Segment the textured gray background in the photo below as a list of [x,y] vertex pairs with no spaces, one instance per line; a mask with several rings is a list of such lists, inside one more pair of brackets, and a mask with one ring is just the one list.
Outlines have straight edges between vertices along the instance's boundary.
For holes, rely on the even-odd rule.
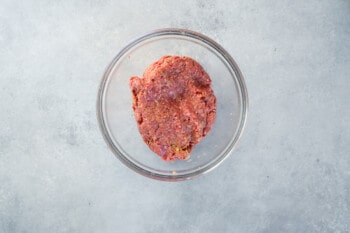
[[[25,232],[51,233],[100,232],[350,232],[350,1],[344,1],[215,1],[22,1],[0,0],[0,229],[0,233]],[[191,181],[176,183],[159,182],[142,177],[122,165],[108,149],[100,134],[95,115],[95,103],[98,84],[105,68],[118,51],[130,40],[147,31],[162,27],[183,27],[204,33],[221,43],[237,61],[246,79],[250,100],[250,108],[247,127],[237,149],[220,167],[210,173]]]

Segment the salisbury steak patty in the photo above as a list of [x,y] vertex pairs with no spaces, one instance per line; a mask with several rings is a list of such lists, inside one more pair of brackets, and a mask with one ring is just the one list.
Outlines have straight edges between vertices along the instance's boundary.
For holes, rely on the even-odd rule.
[[133,99],[133,108],[139,131],[147,145],[164,160],[169,161],[176,159],[187,159],[194,145],[198,143],[210,130],[214,122],[216,114],[216,99],[210,86],[211,79],[201,66],[194,60],[188,57],[172,56],[164,56],[157,61],[149,66],[145,71],[142,78],[136,77],[131,77],[129,84],[132,91]]

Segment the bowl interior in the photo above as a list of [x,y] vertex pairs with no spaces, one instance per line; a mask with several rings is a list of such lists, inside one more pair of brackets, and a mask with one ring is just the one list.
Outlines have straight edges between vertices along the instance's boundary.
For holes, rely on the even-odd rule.
[[[209,170],[225,158],[238,138],[244,124],[246,107],[243,103],[244,94],[242,88],[240,73],[227,60],[225,56],[205,40],[192,36],[180,33],[150,35],[133,42],[123,50],[112,62],[106,72],[100,88],[100,123],[105,136],[112,149],[121,160],[136,171],[148,176],[175,178],[187,178]],[[166,162],[149,149],[139,133],[132,109],[132,96],[128,84],[131,76],[142,76],[144,69],[164,55],[175,55],[191,57],[200,63],[212,79],[212,88],[217,99],[217,111],[216,120],[209,134],[198,144],[194,148],[188,160],[182,161]]]

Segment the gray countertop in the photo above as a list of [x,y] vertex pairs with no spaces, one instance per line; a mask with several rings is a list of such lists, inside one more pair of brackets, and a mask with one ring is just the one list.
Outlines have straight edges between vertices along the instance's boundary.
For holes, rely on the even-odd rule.
[[[22,1],[0,0],[0,11],[0,232],[56,233],[95,232],[267,232],[350,232],[350,2],[345,0],[323,1],[179,1]],[[98,85],[105,68],[119,50],[132,39],[148,31],[165,27],[180,27],[200,32],[219,42],[234,58],[245,76],[250,102],[247,126],[238,147],[223,164],[210,173],[190,181],[175,183],[160,182],[143,177],[130,170],[115,158],[101,136],[96,119],[95,106]]]

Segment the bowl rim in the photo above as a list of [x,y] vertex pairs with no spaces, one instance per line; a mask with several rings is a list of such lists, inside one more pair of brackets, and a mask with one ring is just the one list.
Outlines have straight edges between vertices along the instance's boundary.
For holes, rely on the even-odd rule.
[[[146,177],[162,181],[181,181],[191,179],[211,171],[222,163],[231,153],[241,137],[246,124],[249,103],[247,90],[243,75],[234,59],[231,56],[222,46],[212,39],[200,33],[191,30],[178,28],[162,28],[151,31],[140,36],[130,42],[124,47],[122,48],[108,65],[105,70],[102,77],[98,88],[98,92],[96,104],[96,110],[99,128],[107,145],[117,158],[125,165],[132,170]],[[165,36],[168,35],[174,35],[188,37],[199,40],[203,42],[220,54],[234,72],[239,86],[242,103],[241,110],[242,108],[241,119],[234,140],[230,143],[221,157],[217,159],[214,163],[210,163],[197,170],[183,174],[174,174],[168,175],[152,172],[141,167],[131,161],[125,156],[118,149],[114,144],[108,132],[105,120],[104,121],[103,104],[104,94],[107,80],[114,66],[122,56],[135,46],[142,42],[155,37],[161,36]]]

